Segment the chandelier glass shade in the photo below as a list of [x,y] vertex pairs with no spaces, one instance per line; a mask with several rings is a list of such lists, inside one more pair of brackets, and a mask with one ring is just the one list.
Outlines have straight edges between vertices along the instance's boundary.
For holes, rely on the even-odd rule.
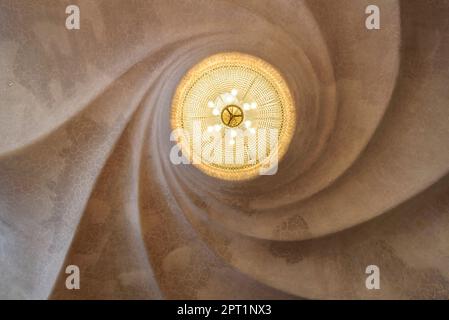
[[182,132],[176,139],[182,154],[187,158],[199,169],[210,176],[227,180],[243,180],[253,178],[261,173],[261,169],[277,163],[285,153],[291,140],[296,122],[296,112],[292,96],[285,80],[274,67],[262,59],[246,54],[235,52],[227,52],[213,55],[201,61],[190,69],[180,82],[173,97],[171,121],[172,129]]

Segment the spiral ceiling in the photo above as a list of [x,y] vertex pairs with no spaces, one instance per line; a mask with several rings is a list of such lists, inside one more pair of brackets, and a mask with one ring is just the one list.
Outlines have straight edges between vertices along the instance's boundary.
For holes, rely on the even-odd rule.
[[[81,14],[80,30],[68,30],[64,27],[66,2],[0,0],[0,298],[55,299],[143,298],[148,299],[372,299],[449,298],[449,1],[390,0],[218,1],[77,1]],[[177,88],[185,74],[200,61],[219,52],[241,52],[264,60],[280,72],[288,85],[298,117],[289,143],[276,174],[235,181],[210,176],[191,164],[174,165],[169,156],[175,142],[170,139],[172,103]],[[365,8],[372,3],[381,8],[381,30],[365,29]],[[377,264],[381,273],[381,290],[367,290],[365,267]],[[80,266],[81,290],[66,290],[66,265]]]

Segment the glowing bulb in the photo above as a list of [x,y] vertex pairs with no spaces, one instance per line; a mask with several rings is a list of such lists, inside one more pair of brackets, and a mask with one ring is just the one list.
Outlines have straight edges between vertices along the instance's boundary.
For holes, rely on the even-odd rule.
[[228,103],[232,103],[234,100],[234,96],[232,95],[227,94],[225,97],[225,101]]
[[213,131],[214,127],[210,126],[207,127],[207,132],[211,133]]
[[257,107],[257,103],[256,102],[252,102],[251,105],[251,109],[256,109]]
[[250,109],[250,105],[248,103],[244,103],[243,106],[244,110],[246,111]]
[[235,97],[237,96],[238,92],[238,90],[234,88],[234,89],[231,90],[231,94]]
[[253,135],[256,133],[256,129],[254,128],[249,128],[249,132]]
[[252,121],[248,120],[247,121],[246,120],[244,124],[246,128],[250,128],[251,126],[251,122]]
[[230,139],[229,142],[230,145],[234,145],[235,144],[235,140],[234,139]]
[[231,137],[234,138],[237,136],[237,132],[235,130],[231,130],[230,133]]
[[208,107],[210,108],[214,108],[215,106],[214,102],[213,101],[209,101],[208,103]]
[[219,132],[221,130],[222,126],[218,124],[214,126],[215,131]]
[[218,109],[216,108],[215,108],[212,113],[214,114],[212,115],[218,116],[220,113]]

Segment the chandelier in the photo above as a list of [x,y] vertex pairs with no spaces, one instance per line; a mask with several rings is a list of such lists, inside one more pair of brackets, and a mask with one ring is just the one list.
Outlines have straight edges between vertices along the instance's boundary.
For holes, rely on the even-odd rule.
[[260,174],[271,174],[276,171],[277,163],[286,152],[295,128],[296,114],[292,96],[285,80],[275,68],[262,59],[246,54],[234,52],[214,54],[201,61],[188,71],[177,87],[173,100],[171,121],[172,129],[183,133],[177,135],[176,141],[184,157],[204,173],[217,178],[228,180],[243,180],[253,178]]

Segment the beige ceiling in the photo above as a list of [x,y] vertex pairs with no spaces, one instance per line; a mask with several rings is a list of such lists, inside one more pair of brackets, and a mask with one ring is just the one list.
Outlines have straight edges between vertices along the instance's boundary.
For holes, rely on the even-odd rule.
[[[81,30],[65,29],[65,3],[52,1],[0,0],[0,298],[55,299],[143,298],[154,299],[318,298],[369,299],[449,298],[449,19],[449,1],[409,1],[375,0],[381,11],[381,30],[365,30],[365,7],[373,1],[358,0],[262,1],[77,1],[81,11]],[[238,51],[258,56],[277,68],[289,84],[300,116],[291,144],[275,176],[260,176],[247,182],[220,181],[204,174],[191,165],[177,166],[170,163],[170,108],[174,91],[185,72],[203,58],[221,51]],[[81,268],[81,290],[65,289],[65,265],[75,264]],[[381,269],[381,290],[367,290],[365,268],[373,263]]]

